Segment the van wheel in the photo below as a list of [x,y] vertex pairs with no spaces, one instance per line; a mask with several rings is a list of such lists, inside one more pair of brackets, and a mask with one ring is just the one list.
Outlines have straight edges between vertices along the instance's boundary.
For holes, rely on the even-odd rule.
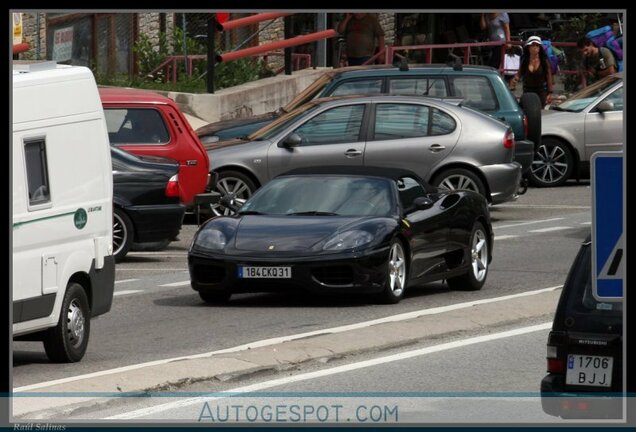
[[45,350],[48,357],[51,361],[61,363],[67,363],[80,361],[86,352],[90,331],[90,311],[86,294],[83,287],[77,283],[70,283],[67,288],[63,301],[58,324],[54,327],[46,331],[43,341]]
[[253,181],[246,175],[240,172],[234,171],[221,171],[219,174],[216,184],[215,191],[221,193],[221,198],[220,203],[209,206],[214,216],[223,215],[230,215],[236,212],[229,206],[235,206],[238,208],[255,192],[256,188]]
[[115,262],[120,262],[126,255],[129,251],[133,243],[134,231],[132,223],[129,217],[119,208],[114,208],[113,213],[113,253]]
[[521,107],[527,117],[528,125],[528,133],[526,138],[533,142],[535,151],[538,149],[541,144],[541,132],[542,128],[541,124],[541,112],[543,108],[541,105],[541,101],[538,95],[534,93],[525,93],[521,96],[520,103]]

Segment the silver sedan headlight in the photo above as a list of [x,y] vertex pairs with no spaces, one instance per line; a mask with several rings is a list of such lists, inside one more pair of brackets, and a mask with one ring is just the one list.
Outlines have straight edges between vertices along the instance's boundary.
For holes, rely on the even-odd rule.
[[354,248],[362,246],[371,242],[374,238],[372,234],[363,230],[353,230],[337,234],[331,237],[323,246],[323,250],[342,250]]

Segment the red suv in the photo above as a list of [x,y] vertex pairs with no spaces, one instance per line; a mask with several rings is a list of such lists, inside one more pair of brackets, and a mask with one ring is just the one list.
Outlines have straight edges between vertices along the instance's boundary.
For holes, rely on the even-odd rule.
[[173,159],[179,162],[179,195],[182,202],[187,205],[192,204],[195,195],[204,192],[208,184],[209,172],[209,161],[207,153],[189,123],[173,100],[153,92],[136,89],[112,87],[101,87],[99,91],[104,110],[109,138],[112,145],[142,156],[159,156]]

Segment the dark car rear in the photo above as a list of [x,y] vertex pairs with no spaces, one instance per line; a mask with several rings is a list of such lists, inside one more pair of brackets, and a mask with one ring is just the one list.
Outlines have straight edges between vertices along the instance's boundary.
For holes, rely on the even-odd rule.
[[180,231],[183,219],[185,208],[180,202],[178,180],[179,164],[171,159],[158,157],[140,157],[111,146],[111,155],[113,170],[114,203],[113,208],[113,248],[116,261],[121,261],[133,245],[150,243],[167,245]]
[[542,409],[549,414],[566,418],[618,418],[622,417],[623,365],[623,302],[601,302],[593,296],[591,262],[591,243],[589,235],[581,248],[571,268],[562,292],[555,315],[552,330],[549,335],[547,347],[548,374],[541,382]]

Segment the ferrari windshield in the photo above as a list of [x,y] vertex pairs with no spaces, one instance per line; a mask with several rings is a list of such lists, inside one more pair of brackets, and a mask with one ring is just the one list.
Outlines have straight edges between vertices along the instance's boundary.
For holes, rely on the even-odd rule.
[[387,179],[374,177],[319,175],[300,175],[275,178],[260,189],[243,206],[238,214],[270,214],[296,216],[388,216],[394,207],[391,191],[391,181]]

